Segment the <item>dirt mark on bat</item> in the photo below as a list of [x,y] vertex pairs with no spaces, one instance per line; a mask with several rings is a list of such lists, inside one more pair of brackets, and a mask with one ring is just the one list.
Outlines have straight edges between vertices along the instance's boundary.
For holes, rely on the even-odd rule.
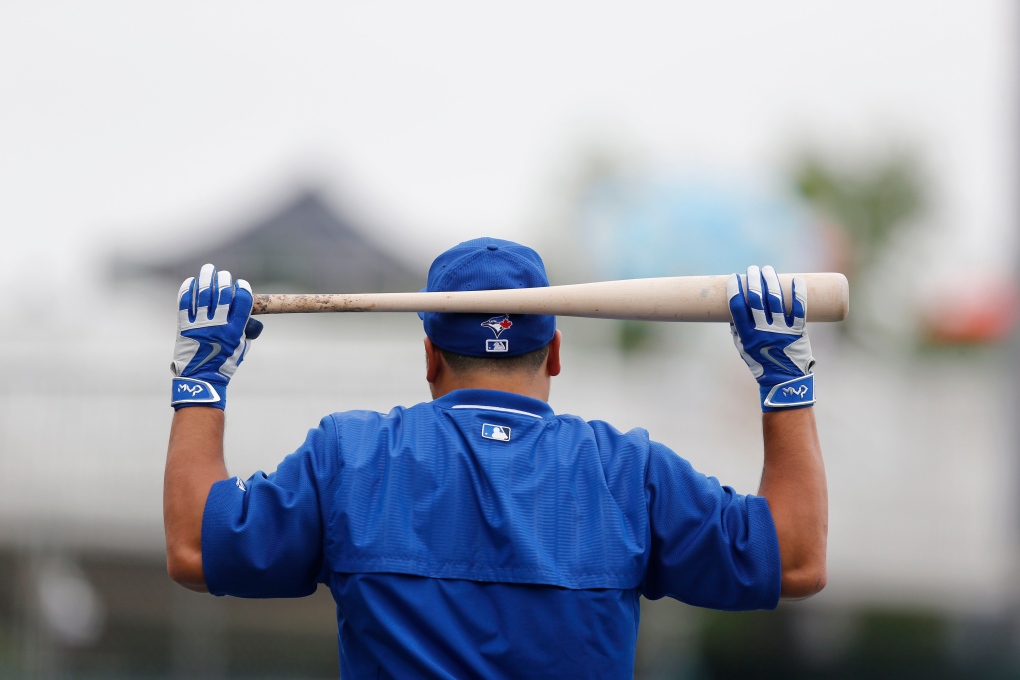
[[252,314],[299,313],[334,312],[361,312],[370,309],[373,305],[358,305],[343,295],[313,294],[260,294],[254,296]]

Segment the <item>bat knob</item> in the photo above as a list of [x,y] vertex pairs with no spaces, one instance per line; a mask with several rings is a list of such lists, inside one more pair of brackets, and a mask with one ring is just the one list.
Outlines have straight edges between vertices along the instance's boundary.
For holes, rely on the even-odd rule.
[[263,330],[264,324],[256,319],[252,318],[249,318],[245,326],[245,336],[250,340],[257,339]]

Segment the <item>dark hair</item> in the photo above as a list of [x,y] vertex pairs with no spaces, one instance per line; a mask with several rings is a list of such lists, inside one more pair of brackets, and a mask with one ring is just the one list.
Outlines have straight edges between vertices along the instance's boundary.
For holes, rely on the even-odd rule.
[[438,348],[445,361],[455,373],[468,373],[478,371],[492,372],[506,374],[522,371],[534,372],[540,369],[548,356],[549,343],[540,348],[524,354],[508,357],[476,357],[457,354],[444,349]]

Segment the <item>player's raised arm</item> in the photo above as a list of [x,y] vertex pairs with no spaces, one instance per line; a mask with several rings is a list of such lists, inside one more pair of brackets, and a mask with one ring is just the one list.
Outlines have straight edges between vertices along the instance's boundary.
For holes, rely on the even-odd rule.
[[731,278],[728,285],[734,344],[759,384],[763,414],[764,466],[759,494],[768,500],[779,543],[782,568],[782,597],[795,599],[812,596],[824,587],[826,576],[827,492],[823,461],[811,406],[815,401],[812,369],[814,361],[805,327],[807,301],[804,280],[794,279],[792,308],[789,314],[784,313],[783,295],[774,268],[748,267],[746,297],[736,273]]
[[245,355],[250,343],[261,332],[262,324],[249,318],[252,302],[251,288],[243,279],[233,283],[229,271],[218,272],[211,264],[202,267],[199,277],[186,279],[178,294],[178,332],[171,369],[173,373],[171,403],[175,410],[168,448],[164,482],[164,516],[168,572],[175,581],[193,590],[206,591],[201,548],[203,511],[210,488],[214,483],[227,477],[223,456],[224,413],[227,384]]

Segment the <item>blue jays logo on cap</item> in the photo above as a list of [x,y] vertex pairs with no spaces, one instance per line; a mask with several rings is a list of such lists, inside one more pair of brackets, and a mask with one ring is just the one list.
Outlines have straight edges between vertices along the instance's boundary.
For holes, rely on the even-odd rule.
[[498,339],[502,332],[510,328],[513,324],[509,318],[509,314],[505,314],[501,316],[495,316],[481,323],[481,325],[490,328]]
[[504,426],[489,424],[483,424],[482,429],[482,437],[499,441],[510,441],[511,428]]

